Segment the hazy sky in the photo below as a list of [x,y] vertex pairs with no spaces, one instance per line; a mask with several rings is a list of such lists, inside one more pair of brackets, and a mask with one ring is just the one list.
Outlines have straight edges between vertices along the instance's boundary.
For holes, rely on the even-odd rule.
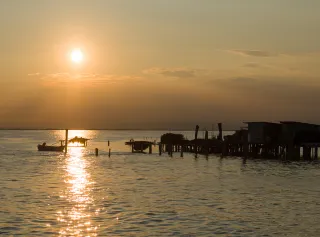
[[[0,8],[0,127],[45,128],[49,127],[90,128],[194,128],[195,124],[210,128],[212,123],[223,122],[227,128],[235,128],[245,121],[266,121],[295,120],[320,123],[320,114],[317,103],[320,99],[320,0],[156,0],[28,0],[1,0]],[[82,49],[84,60],[79,66],[70,60],[70,52],[75,48]]]

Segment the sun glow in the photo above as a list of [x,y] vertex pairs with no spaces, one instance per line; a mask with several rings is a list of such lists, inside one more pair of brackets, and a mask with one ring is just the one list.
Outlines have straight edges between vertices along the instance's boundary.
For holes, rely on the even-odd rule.
[[79,49],[73,49],[70,55],[71,57],[72,62],[73,62],[78,64],[82,62],[84,58],[84,56],[81,50]]

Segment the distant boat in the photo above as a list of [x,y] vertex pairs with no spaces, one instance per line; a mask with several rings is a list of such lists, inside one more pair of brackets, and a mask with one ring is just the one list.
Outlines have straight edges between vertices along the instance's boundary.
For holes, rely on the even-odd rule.
[[65,146],[59,145],[61,146],[47,146],[46,143],[41,144],[43,145],[38,144],[38,151],[47,151],[62,152],[64,150]]
[[[89,139],[75,136],[74,138],[68,140],[68,144],[71,144],[69,145],[67,146],[69,147],[86,147],[87,145],[88,140],[91,140]],[[62,144],[65,144],[65,140],[60,140],[61,144],[62,147]]]
[[129,142],[125,142],[125,145],[130,145],[132,147],[133,153],[134,151],[141,152],[142,152],[142,151],[147,149],[150,145],[155,145],[155,142],[145,141],[134,141],[132,138]]

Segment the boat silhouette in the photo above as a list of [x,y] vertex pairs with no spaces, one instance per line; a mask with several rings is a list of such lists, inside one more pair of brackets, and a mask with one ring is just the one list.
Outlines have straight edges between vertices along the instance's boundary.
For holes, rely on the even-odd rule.
[[64,150],[65,146],[62,145],[58,146],[47,146],[46,143],[42,143],[44,144],[38,144],[38,151],[47,151],[62,152]]

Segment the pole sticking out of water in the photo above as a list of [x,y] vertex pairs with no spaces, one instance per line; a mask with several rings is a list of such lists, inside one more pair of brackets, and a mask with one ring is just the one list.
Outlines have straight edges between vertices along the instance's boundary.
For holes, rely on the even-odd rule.
[[98,156],[98,148],[95,148],[95,156]]
[[163,144],[159,143],[159,154],[161,157],[162,153],[162,145]]
[[111,149],[109,147],[109,153],[108,155],[110,158],[111,154]]
[[68,129],[66,129],[65,134],[65,155],[67,153],[68,149]]
[[182,159],[183,155],[184,147],[181,145],[180,150],[181,148],[180,152],[180,156]]

